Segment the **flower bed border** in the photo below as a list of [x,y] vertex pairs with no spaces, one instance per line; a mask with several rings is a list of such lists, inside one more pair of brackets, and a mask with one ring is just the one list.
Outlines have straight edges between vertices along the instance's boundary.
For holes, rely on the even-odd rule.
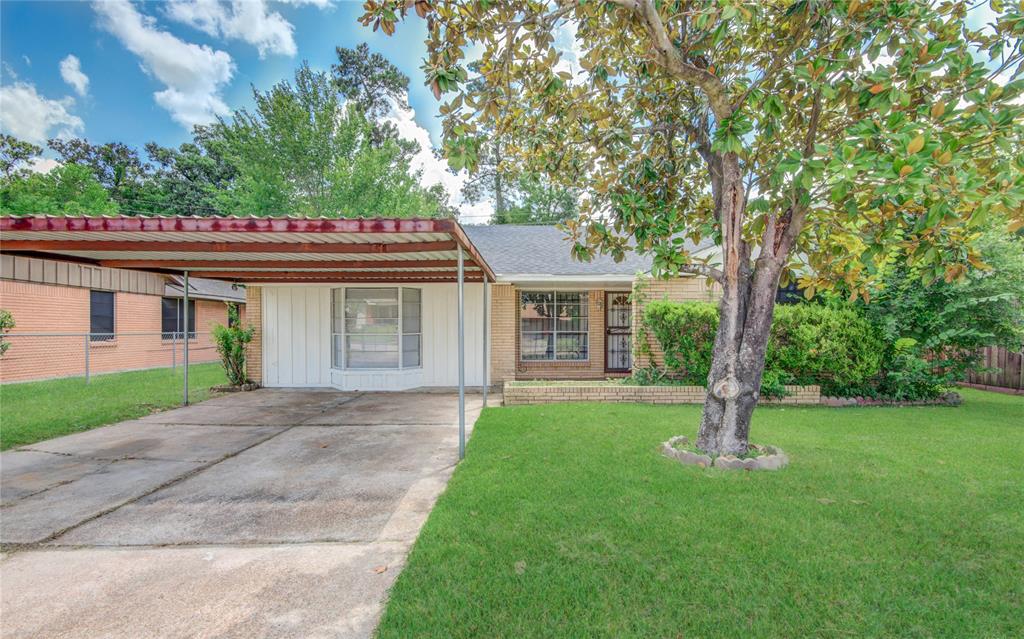
[[[534,381],[522,383],[508,381],[503,384],[504,405],[517,405],[576,402],[644,403],[661,404],[703,404],[706,392],[704,386],[630,385],[613,382],[598,383],[592,382],[553,382],[549,384]],[[820,401],[820,386],[786,386],[789,396],[779,399],[764,399],[761,403],[788,405],[818,405]]]
[[713,466],[717,468],[732,470],[780,470],[789,464],[789,457],[780,448],[764,445],[755,447],[764,454],[741,459],[729,454],[712,458],[706,454],[676,447],[679,443],[685,446],[689,446],[689,439],[685,436],[674,436],[662,444],[662,454],[685,465],[694,465],[704,468]]
[[822,396],[820,402],[823,406],[836,407],[872,407],[876,406],[889,407],[934,406],[959,406],[962,402],[962,398],[958,393],[950,391],[937,398],[928,400],[902,401],[856,397],[847,398]]
[[248,382],[240,386],[237,386],[229,384],[224,384],[212,386],[210,390],[216,392],[228,393],[239,392],[246,392],[256,390],[261,387],[259,383],[255,382]]

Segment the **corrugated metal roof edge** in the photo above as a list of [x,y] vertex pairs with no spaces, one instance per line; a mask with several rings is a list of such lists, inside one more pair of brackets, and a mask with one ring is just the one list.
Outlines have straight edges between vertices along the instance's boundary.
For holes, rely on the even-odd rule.
[[[58,216],[46,214],[30,216],[0,216],[0,231],[39,231],[52,230],[50,222],[64,220],[64,231],[89,231],[116,230],[155,231],[164,230],[218,232],[256,232],[316,232],[326,230],[312,226],[318,223],[323,225],[341,227],[359,226],[358,230],[342,228],[330,232],[403,233],[447,233],[467,252],[472,260],[482,267],[489,279],[495,279],[493,271],[456,218],[343,218],[282,216],[278,217],[231,216],[217,217],[179,216]],[[164,229],[164,221],[177,223],[186,222],[195,223],[193,228]],[[134,228],[108,229],[106,222],[135,222]],[[214,228],[225,221],[246,223],[244,228],[232,223],[230,229]],[[307,222],[308,229],[286,228],[297,222]],[[144,228],[146,220],[159,222],[156,227]],[[100,221],[99,228],[90,228],[95,221]]]

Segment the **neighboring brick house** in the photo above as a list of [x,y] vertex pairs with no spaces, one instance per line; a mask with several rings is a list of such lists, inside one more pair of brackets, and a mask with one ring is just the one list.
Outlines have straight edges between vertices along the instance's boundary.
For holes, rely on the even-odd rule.
[[[180,276],[91,265],[83,263],[0,254],[0,308],[11,312],[17,325],[8,336],[10,348],[0,361],[0,382],[20,381],[84,375],[87,351],[90,374],[181,365],[183,324],[183,289]],[[213,323],[228,323],[228,303],[239,304],[240,315],[244,317],[245,290],[229,283],[206,279],[190,278],[190,361],[194,363],[216,361],[217,355],[209,334]]]
[[[658,359],[657,344],[648,343],[649,349],[637,349],[635,330],[644,302],[662,299],[677,301],[716,301],[721,293],[717,286],[709,287],[704,278],[690,277],[655,279],[650,276],[651,259],[631,252],[620,263],[607,256],[598,256],[588,263],[573,260],[566,233],[552,226],[495,225],[465,227],[466,233],[496,274],[496,281],[491,287],[490,342],[491,382],[542,379],[581,380],[628,376],[634,369],[649,365],[645,350]],[[696,255],[705,256],[715,248],[711,244],[689,247]]]

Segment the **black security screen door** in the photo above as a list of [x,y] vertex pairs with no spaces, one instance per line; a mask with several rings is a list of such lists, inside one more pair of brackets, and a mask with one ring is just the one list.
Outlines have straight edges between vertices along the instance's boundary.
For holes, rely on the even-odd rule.
[[631,340],[632,330],[631,325],[632,313],[630,297],[629,293],[616,293],[606,292],[605,298],[606,318],[606,360],[605,367],[607,372],[628,372],[631,368],[632,363],[631,352]]

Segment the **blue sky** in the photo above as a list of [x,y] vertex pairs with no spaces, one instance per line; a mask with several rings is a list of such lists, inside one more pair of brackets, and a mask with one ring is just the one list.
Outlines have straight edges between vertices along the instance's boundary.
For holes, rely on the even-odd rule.
[[[180,143],[190,138],[187,128],[174,120],[169,112],[157,104],[152,95],[165,87],[160,81],[141,67],[139,56],[127,49],[117,36],[104,29],[91,2],[38,2],[5,0],[0,6],[0,58],[4,62],[2,77],[4,86],[20,81],[33,84],[41,96],[54,101],[70,96],[76,101],[68,111],[84,120],[81,133],[94,142],[121,141],[137,146],[153,140],[165,145]],[[327,70],[335,59],[334,46],[352,47],[364,41],[391,61],[410,77],[410,102],[416,112],[416,122],[429,130],[438,143],[437,103],[423,84],[419,67],[424,54],[424,24],[411,20],[391,39],[358,24],[356,18],[362,14],[361,3],[337,1],[323,6],[267,2],[267,12],[280,14],[293,27],[294,55],[267,50],[261,59],[257,46],[236,38],[216,36],[169,18],[167,2],[135,2],[137,12],[155,19],[155,29],[167,32],[185,42],[201,45],[229,54],[234,67],[231,79],[222,85],[222,99],[231,109],[251,104],[251,84],[262,90],[290,76],[304,59],[315,68]],[[79,58],[81,71],[89,78],[88,93],[81,97],[61,78],[60,63],[68,54]]]
[[[128,0],[41,2],[4,0],[0,5],[0,130],[44,146],[48,137],[84,137],[95,143],[119,141],[141,149],[150,140],[169,147],[189,140],[191,125],[251,104],[251,86],[264,90],[292,76],[296,67],[304,60],[316,69],[327,70],[336,59],[335,46],[353,47],[362,42],[384,55],[410,77],[409,101],[413,112],[396,115],[401,132],[427,146],[440,144],[438,104],[423,83],[420,67],[424,54],[425,24],[413,18],[390,38],[358,24],[363,2],[340,0],[171,0],[167,2],[132,2]],[[443,182],[454,196],[464,178],[448,174],[426,147],[416,166],[424,172],[424,184]],[[486,213],[490,206],[471,207],[470,214]]]

